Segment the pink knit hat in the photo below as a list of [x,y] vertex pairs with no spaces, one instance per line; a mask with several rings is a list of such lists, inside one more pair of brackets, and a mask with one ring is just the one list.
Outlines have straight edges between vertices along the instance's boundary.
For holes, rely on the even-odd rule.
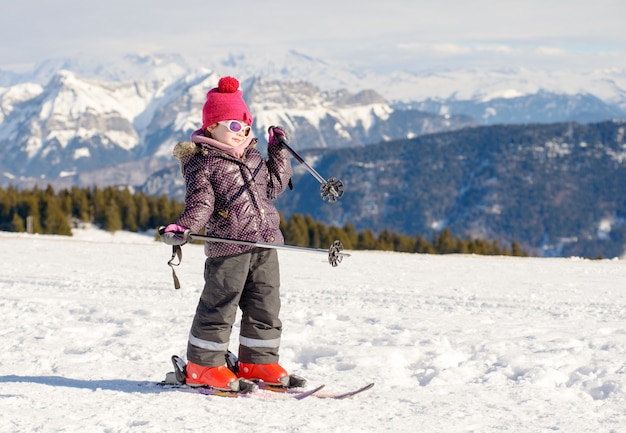
[[218,83],[218,87],[211,89],[206,96],[207,99],[204,105],[202,115],[202,130],[220,121],[229,120],[237,120],[252,125],[253,119],[242,97],[242,93],[239,89],[239,81],[233,77],[227,76],[221,78]]

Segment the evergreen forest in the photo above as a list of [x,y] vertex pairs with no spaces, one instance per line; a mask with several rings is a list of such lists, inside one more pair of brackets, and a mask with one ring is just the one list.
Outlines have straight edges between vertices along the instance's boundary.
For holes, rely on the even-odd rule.
[[[135,232],[150,231],[174,221],[183,210],[185,204],[166,196],[149,196],[142,192],[132,190],[127,187],[85,188],[74,187],[56,192],[52,186],[42,189],[36,186],[30,189],[0,188],[0,231],[23,232],[72,236],[72,228],[85,223],[90,223],[110,232],[125,230]],[[281,229],[285,236],[285,244],[315,248],[327,248],[336,240],[340,240],[346,250],[378,250],[417,253],[439,254],[462,253],[470,254],[528,256],[515,240],[509,247],[501,247],[497,241],[456,237],[447,229],[435,234],[430,241],[421,235],[409,236],[385,229],[376,234],[371,228],[358,232],[349,221],[343,227],[329,226],[313,219],[310,215],[292,214],[289,219],[281,218]]]

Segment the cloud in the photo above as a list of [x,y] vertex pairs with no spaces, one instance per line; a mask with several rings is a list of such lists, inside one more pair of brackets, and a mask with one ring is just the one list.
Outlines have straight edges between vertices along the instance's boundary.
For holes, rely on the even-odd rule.
[[514,48],[510,46],[501,44],[480,44],[438,43],[399,43],[396,47],[400,50],[419,53],[429,53],[448,55],[469,55],[479,53],[489,53],[510,54],[514,52]]
[[562,48],[555,47],[541,46],[540,46],[535,49],[536,54],[540,56],[564,56],[568,54],[566,50]]
[[626,3],[622,0],[550,0],[526,0],[522,2],[483,0],[468,2],[461,0],[390,0],[380,3],[357,0],[321,0],[296,4],[288,0],[242,0],[230,6],[197,0],[190,0],[173,4],[168,0],[110,0],[93,4],[80,0],[22,0],[6,3],[0,16],[0,39],[11,42],[0,45],[0,64],[39,62],[49,58],[83,55],[98,56],[154,51],[179,53],[187,57],[215,57],[232,48],[263,53],[271,60],[272,53],[293,49],[319,57],[372,69],[404,68],[409,69],[440,66],[533,64],[542,65],[550,61],[572,62],[595,67],[624,67],[626,63],[626,28],[623,18],[626,14]]
[[432,47],[433,51],[444,54],[457,55],[465,55],[471,53],[472,51],[471,47],[463,46],[458,44],[446,43],[441,44],[433,44]]
[[477,52],[486,52],[504,54],[513,54],[515,50],[511,46],[505,45],[480,45],[475,48]]

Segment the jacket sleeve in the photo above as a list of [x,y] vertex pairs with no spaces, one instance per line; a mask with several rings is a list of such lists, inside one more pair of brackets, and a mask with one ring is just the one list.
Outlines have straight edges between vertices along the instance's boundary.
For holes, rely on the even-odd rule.
[[280,145],[276,144],[268,144],[268,158],[267,165],[269,173],[268,192],[268,198],[274,200],[287,188],[289,181],[293,173],[290,159],[291,155],[287,150]]
[[209,174],[206,169],[203,156],[196,154],[185,164],[183,164],[183,172],[186,186],[185,205],[182,215],[174,222],[190,229],[192,233],[199,233],[205,228],[214,210],[215,197],[213,188],[210,181]]

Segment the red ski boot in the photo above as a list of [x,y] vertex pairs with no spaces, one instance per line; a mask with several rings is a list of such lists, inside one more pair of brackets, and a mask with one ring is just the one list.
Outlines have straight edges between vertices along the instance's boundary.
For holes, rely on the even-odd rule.
[[191,386],[208,386],[217,389],[231,391],[238,391],[237,377],[226,365],[210,367],[201,366],[192,362],[187,362],[186,367],[186,377],[185,383]]
[[290,377],[286,370],[277,363],[267,364],[251,364],[240,362],[238,364],[238,377],[254,381],[261,381],[269,385],[288,386],[290,385]]

